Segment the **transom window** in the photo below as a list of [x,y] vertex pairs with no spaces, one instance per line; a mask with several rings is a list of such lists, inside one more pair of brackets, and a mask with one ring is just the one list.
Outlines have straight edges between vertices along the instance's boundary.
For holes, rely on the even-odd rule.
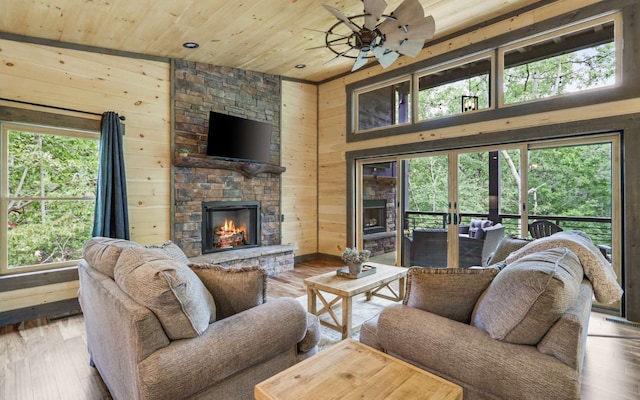
[[502,103],[506,105],[546,98],[615,85],[619,79],[620,64],[616,55],[620,53],[616,39],[620,34],[615,31],[621,27],[617,16],[608,16],[536,37],[524,40],[499,49],[502,74]]
[[395,125],[404,124],[411,122],[411,83],[409,77],[395,81],[389,82],[360,90],[356,92],[357,126],[357,131],[362,131],[386,127]]
[[417,104],[418,112],[418,121],[458,114],[464,112],[470,112],[489,108],[491,103],[490,98],[490,80],[492,68],[492,58],[489,54],[478,58],[467,59],[429,70],[421,74],[417,74],[418,98]]
[[354,115],[351,132],[359,134],[405,124],[411,124],[473,112],[503,108],[518,104],[620,85],[622,81],[622,14],[618,12],[567,26],[490,49],[476,55],[458,59],[399,77],[394,80],[353,90]]
[[2,237],[0,242],[2,273],[11,273],[73,265],[81,256],[83,242],[91,237],[93,221],[98,164],[99,133],[17,123],[1,123],[1,142],[0,160],[3,166],[0,178],[1,205],[4,212],[0,214]]

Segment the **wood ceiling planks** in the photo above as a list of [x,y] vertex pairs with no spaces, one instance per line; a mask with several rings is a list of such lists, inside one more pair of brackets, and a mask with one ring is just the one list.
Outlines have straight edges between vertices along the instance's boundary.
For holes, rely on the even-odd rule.
[[[0,31],[19,35],[149,55],[197,61],[210,64],[234,67],[313,81],[321,81],[351,70],[353,60],[342,58],[327,63],[334,55],[327,49],[306,50],[306,48],[324,45],[324,34],[305,29],[327,30],[338,21],[321,7],[325,3],[344,12],[348,17],[362,14],[363,6],[360,0],[269,0],[262,1],[194,0],[100,0],[88,1],[68,0],[7,1],[0,16]],[[436,21],[436,36],[454,32],[475,24],[538,2],[534,0],[485,0],[471,4],[466,0],[420,0],[427,14],[433,15]],[[386,15],[394,10],[403,0],[387,0]],[[200,43],[200,48],[193,50],[182,48],[182,42],[193,41]],[[295,64],[307,64],[305,69],[294,69]]]

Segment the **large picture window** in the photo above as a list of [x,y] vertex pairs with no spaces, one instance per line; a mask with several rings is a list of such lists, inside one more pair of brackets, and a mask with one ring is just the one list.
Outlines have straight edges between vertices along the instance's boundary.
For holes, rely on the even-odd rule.
[[91,237],[98,165],[99,133],[64,129],[26,124],[2,123],[1,150],[2,174],[0,178],[2,212],[0,219],[2,234],[0,245],[2,257],[1,273],[11,273],[71,265],[80,258],[83,243]]

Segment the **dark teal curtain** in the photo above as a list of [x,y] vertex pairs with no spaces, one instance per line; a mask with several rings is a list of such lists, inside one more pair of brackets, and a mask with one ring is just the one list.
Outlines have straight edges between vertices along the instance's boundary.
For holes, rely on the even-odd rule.
[[123,128],[118,114],[114,112],[107,112],[102,115],[101,130],[98,181],[94,219],[93,236],[98,236],[130,240],[127,199],[125,168],[123,153]]

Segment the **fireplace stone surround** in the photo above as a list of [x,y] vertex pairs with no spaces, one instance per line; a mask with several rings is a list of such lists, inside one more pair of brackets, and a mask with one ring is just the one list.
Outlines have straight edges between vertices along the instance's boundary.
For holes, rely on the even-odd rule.
[[[280,175],[285,169],[279,166],[280,154],[280,120],[281,92],[280,77],[272,75],[176,59],[174,77],[174,134],[173,191],[174,195],[173,214],[173,240],[193,262],[203,262],[228,266],[259,265],[271,274],[293,269],[293,246],[281,245]],[[206,150],[209,110],[271,123],[273,127],[269,164],[246,163],[212,159],[205,156]],[[216,253],[202,254],[202,203],[211,201],[255,201],[260,203],[260,247],[225,251]],[[179,157],[178,149],[189,149],[189,157]]]

